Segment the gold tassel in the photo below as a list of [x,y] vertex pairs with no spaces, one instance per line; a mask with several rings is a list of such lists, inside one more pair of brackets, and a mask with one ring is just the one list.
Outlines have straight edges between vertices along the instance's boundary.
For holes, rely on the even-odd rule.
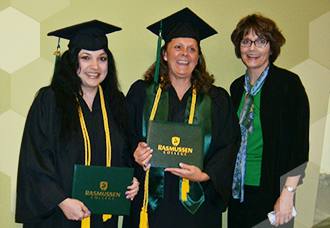
[[139,228],[148,228],[148,215],[147,211],[148,203],[148,198],[149,192],[148,194],[149,186],[149,174],[150,170],[147,170],[146,173],[144,187],[144,192],[143,207],[141,208],[140,217],[140,223]]
[[85,218],[81,221],[81,228],[90,228],[90,217],[87,217]]
[[189,184],[189,180],[184,178],[182,179],[181,190],[181,197],[183,201],[187,201],[187,194],[189,193],[190,189]]
[[54,52],[55,57],[56,56],[60,56],[60,50],[59,52],[58,50]]
[[140,221],[139,228],[148,228],[148,216],[147,209],[143,207],[141,208],[140,217]]
[[60,56],[60,48],[61,50],[60,45],[60,38],[58,38],[58,44],[57,49],[54,53],[55,56]]
[[103,217],[103,222],[106,222],[107,220],[112,218],[112,215],[110,214],[103,214],[102,219]]

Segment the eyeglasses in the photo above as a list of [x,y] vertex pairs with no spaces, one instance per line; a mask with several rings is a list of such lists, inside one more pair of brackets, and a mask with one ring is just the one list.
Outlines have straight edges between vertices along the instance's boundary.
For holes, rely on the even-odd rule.
[[265,39],[261,38],[262,39],[258,39],[254,41],[252,41],[249,39],[242,39],[240,43],[240,46],[243,47],[250,47],[253,42],[255,46],[259,48],[262,48],[266,46],[269,41]]

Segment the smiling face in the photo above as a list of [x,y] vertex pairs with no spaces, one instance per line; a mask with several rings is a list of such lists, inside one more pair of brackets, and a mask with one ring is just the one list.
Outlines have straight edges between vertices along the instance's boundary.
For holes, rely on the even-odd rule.
[[103,49],[94,51],[91,51],[83,49],[78,53],[78,59],[79,67],[77,71],[77,75],[81,78],[82,84],[82,90],[85,91],[83,90],[97,89],[97,85],[101,83],[105,78],[108,72],[108,57],[106,53]]
[[[270,44],[269,42],[263,47],[256,47],[254,43],[252,43],[250,47],[240,47],[241,54],[241,58],[243,62],[247,67],[250,75],[252,77],[256,77],[258,78],[267,66],[269,62],[270,50]],[[253,30],[250,30],[248,34],[243,37],[242,40],[246,39],[250,39],[252,41],[262,38],[257,35],[256,34]]]
[[163,55],[163,59],[168,62],[169,71],[169,75],[171,80],[176,79],[190,79],[193,71],[198,63],[199,53],[199,49],[198,44],[196,40],[192,38],[174,38],[169,42],[166,50]]

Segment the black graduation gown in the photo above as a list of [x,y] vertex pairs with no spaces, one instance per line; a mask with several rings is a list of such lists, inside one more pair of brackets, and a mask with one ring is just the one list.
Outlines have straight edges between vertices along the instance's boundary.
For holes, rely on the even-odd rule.
[[[59,203],[71,196],[73,171],[74,164],[80,164],[84,165],[84,143],[82,133],[80,128],[73,134],[71,139],[66,142],[57,137],[58,128],[57,117],[55,110],[55,99],[53,90],[49,87],[45,87],[40,90],[31,107],[26,122],[21,147],[18,170],[17,185],[16,222],[24,223],[24,227],[64,227],[62,228],[81,227],[81,221],[69,221],[58,206]],[[93,111],[91,112],[82,98],[79,97],[90,139],[92,155],[91,165],[105,166],[106,162],[105,135],[99,93],[97,93],[93,103]],[[119,167],[129,164],[129,161],[123,161],[123,154],[128,153],[128,147],[124,136],[119,131],[116,125],[108,105],[106,101],[111,141],[112,153],[111,165]],[[117,215],[103,224],[101,215],[93,215],[92,211],[91,227],[117,227]]]
[[[210,95],[212,100],[212,108],[211,112],[212,122],[212,140],[209,151],[204,159],[204,171],[210,176],[210,180],[202,183],[205,199],[203,203],[194,215],[193,215],[184,207],[179,199],[179,178],[171,173],[165,172],[165,176],[164,199],[154,212],[148,207],[149,228],[156,228],[183,227],[198,228],[213,228],[222,226],[222,212],[226,209],[231,192],[231,186],[234,167],[240,140],[240,132],[237,117],[228,94],[224,89],[213,86],[210,91]],[[132,85],[127,95],[131,120],[132,133],[133,143],[132,148],[136,148],[138,143],[145,140],[142,134],[142,123],[143,109],[146,89],[148,85],[146,82],[139,80]],[[132,227],[137,228],[139,223],[140,212],[143,200],[144,186],[143,187],[145,173],[141,167],[136,164],[136,176],[139,177],[140,185],[140,190],[131,207],[131,215],[124,218],[124,228]],[[180,102],[175,91],[172,86],[169,90],[169,103],[170,107],[168,121],[183,122],[187,100],[191,93],[191,88]]]

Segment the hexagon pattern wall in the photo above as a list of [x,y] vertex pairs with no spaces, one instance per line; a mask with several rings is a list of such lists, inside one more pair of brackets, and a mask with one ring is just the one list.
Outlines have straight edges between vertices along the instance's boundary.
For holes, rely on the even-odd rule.
[[9,73],[12,73],[17,70],[21,67],[29,63],[34,60],[40,56],[40,24],[36,21],[17,10],[11,7],[9,7],[2,11],[0,15],[0,28],[1,32],[0,41],[0,68],[1,68]]
[[[132,12],[138,7],[129,1],[118,2],[97,0],[93,1],[60,0],[56,1],[35,0],[31,1],[21,0],[1,0],[0,11],[0,155],[0,228],[22,227],[14,222],[14,210],[17,166],[20,142],[27,113],[36,92],[39,88],[48,84],[52,74],[53,66],[52,57],[40,57],[40,46],[47,46],[55,40],[44,37],[46,33],[51,30],[47,26],[70,25],[62,15],[69,15],[73,12],[77,15],[85,16],[89,9],[99,9],[102,14],[94,13],[92,17],[99,18],[108,18],[106,6],[110,9],[115,5],[119,8],[126,8],[128,12]],[[322,155],[330,151],[323,151],[323,140],[328,112],[328,104],[330,85],[330,4],[325,1],[314,1],[319,10],[313,13],[317,14],[309,23],[309,31],[303,31],[309,34],[309,41],[299,45],[309,45],[309,58],[301,59],[299,63],[290,69],[300,75],[310,99],[311,113],[311,153],[309,166],[305,180],[305,185],[302,185],[297,195],[298,216],[296,220],[296,227],[306,228],[313,226],[314,207],[310,205],[310,201],[305,200],[307,194],[311,202],[315,202],[317,197],[317,183]],[[256,11],[268,11],[270,17],[275,16],[282,20],[281,14],[275,14],[273,8],[277,5],[279,11],[284,10],[289,13],[292,5],[282,0],[280,5],[276,0],[269,0],[271,10],[266,10],[267,6],[253,10]],[[200,7],[210,10],[216,8],[219,12],[223,10],[220,4],[215,0],[205,4],[205,6],[199,6],[187,0],[182,3],[179,8],[191,5],[194,9]],[[146,0],[139,2],[141,11],[151,3]],[[166,13],[173,12],[178,9],[170,6]],[[290,1],[302,5],[308,4],[306,0],[306,4],[302,1]],[[243,9],[239,9],[242,16],[248,14]],[[55,49],[55,44],[51,47],[47,47],[47,52]],[[330,168],[325,166],[321,169],[330,172]],[[118,25],[125,27],[128,23],[118,23]],[[308,8],[301,8],[309,15]],[[118,16],[122,13],[111,11]],[[321,164],[330,166],[328,161]],[[282,26],[291,22],[281,22]],[[227,0],[225,4],[230,5],[231,1]],[[121,76],[121,81],[125,83],[125,79]],[[119,73],[125,69],[118,68]],[[131,20],[130,23],[137,23]],[[123,56],[118,59],[125,59]],[[126,17],[131,17],[127,13]],[[144,19],[143,14],[140,19]],[[231,52],[228,56],[233,56]],[[136,74],[136,79],[140,75]],[[41,30],[41,22],[43,26]]]
[[11,5],[18,10],[25,13],[28,16],[40,22],[44,20],[54,14],[64,9],[70,5],[70,0],[60,0],[52,1],[46,0],[48,1],[32,0],[27,1],[25,0],[11,0]]

